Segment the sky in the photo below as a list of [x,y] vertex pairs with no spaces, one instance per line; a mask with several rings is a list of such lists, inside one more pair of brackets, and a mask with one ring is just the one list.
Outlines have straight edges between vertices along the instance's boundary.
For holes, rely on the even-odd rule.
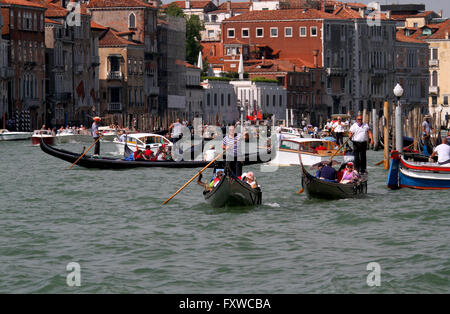
[[[396,3],[403,4],[426,4],[426,10],[432,10],[439,13],[442,8],[444,17],[450,17],[450,0],[378,0],[376,1],[383,5],[386,4],[393,4],[391,3],[398,4]],[[340,1],[352,2],[356,2],[363,3],[367,4],[371,2],[376,2],[373,0],[342,0]],[[175,0],[162,0],[164,4],[171,2]],[[243,1],[247,2],[249,0],[231,0],[234,2],[243,2]],[[220,0],[220,3],[224,2],[226,0]]]

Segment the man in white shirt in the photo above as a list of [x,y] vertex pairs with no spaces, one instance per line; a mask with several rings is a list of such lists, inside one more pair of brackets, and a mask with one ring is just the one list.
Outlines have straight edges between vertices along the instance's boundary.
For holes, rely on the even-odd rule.
[[425,146],[427,147],[428,153],[431,153],[432,144],[430,138],[432,137],[430,137],[432,129],[430,122],[431,117],[430,115],[426,115],[424,118],[424,122],[422,124],[422,139]]
[[374,143],[372,134],[368,125],[362,122],[362,116],[357,116],[357,122],[352,125],[349,131],[349,136],[352,140],[354,149],[354,159],[355,169],[361,173],[366,172],[367,166],[366,152],[367,148],[367,142],[369,137],[371,145]]
[[336,133],[335,134],[336,140],[336,144],[338,145],[342,145],[343,143],[343,136],[345,129],[344,131],[344,126],[345,124],[341,122],[341,117],[338,117],[337,121],[333,124],[332,128],[332,132]]
[[448,143],[447,138],[442,138],[442,144],[436,146],[431,156],[430,157],[430,161],[434,160],[432,158],[436,155],[438,155],[438,164],[441,165],[450,164],[450,146],[446,144]]
[[177,118],[175,123],[172,123],[169,127],[169,131],[172,130],[172,141],[174,144],[179,140],[181,139],[182,135],[182,129],[183,125],[180,123],[180,119],[178,118]]

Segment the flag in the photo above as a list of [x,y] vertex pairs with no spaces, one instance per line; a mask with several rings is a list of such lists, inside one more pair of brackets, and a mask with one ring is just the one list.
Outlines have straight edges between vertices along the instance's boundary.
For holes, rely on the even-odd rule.
[[82,98],[83,102],[85,97],[84,85],[83,81],[80,81],[80,82],[77,88],[76,89],[77,95],[78,93],[79,98]]
[[252,116],[247,115],[247,117],[246,115],[247,120],[253,121],[254,119],[254,117]]
[[257,116],[257,120],[262,120],[263,119],[261,111],[261,106],[259,109],[256,118]]

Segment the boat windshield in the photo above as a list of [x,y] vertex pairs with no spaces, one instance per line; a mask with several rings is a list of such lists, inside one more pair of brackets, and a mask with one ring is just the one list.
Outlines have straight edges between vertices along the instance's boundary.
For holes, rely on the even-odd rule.
[[169,143],[169,141],[161,136],[149,136],[140,139],[142,140],[147,144],[161,144],[168,145]]

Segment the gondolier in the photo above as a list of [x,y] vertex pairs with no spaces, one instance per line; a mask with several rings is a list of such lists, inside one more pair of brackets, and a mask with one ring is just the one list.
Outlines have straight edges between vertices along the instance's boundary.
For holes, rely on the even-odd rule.
[[349,138],[352,140],[354,149],[354,160],[355,168],[359,173],[363,173],[367,172],[367,162],[366,155],[368,138],[372,146],[374,142],[372,134],[368,125],[362,122],[362,116],[358,115],[357,118],[357,122],[352,125],[349,131]]
[[94,152],[94,156],[98,156],[100,153],[100,141],[98,140],[101,135],[101,134],[98,129],[98,124],[101,120],[101,118],[97,116],[93,118],[94,121],[91,128],[92,136],[94,140],[95,143],[96,141]]
[[231,170],[236,177],[240,177],[242,174],[242,162],[238,160],[240,155],[240,145],[239,141],[241,137],[241,134],[235,135],[235,126],[228,126],[228,134],[223,138],[222,145],[223,150],[226,151],[226,170]]

